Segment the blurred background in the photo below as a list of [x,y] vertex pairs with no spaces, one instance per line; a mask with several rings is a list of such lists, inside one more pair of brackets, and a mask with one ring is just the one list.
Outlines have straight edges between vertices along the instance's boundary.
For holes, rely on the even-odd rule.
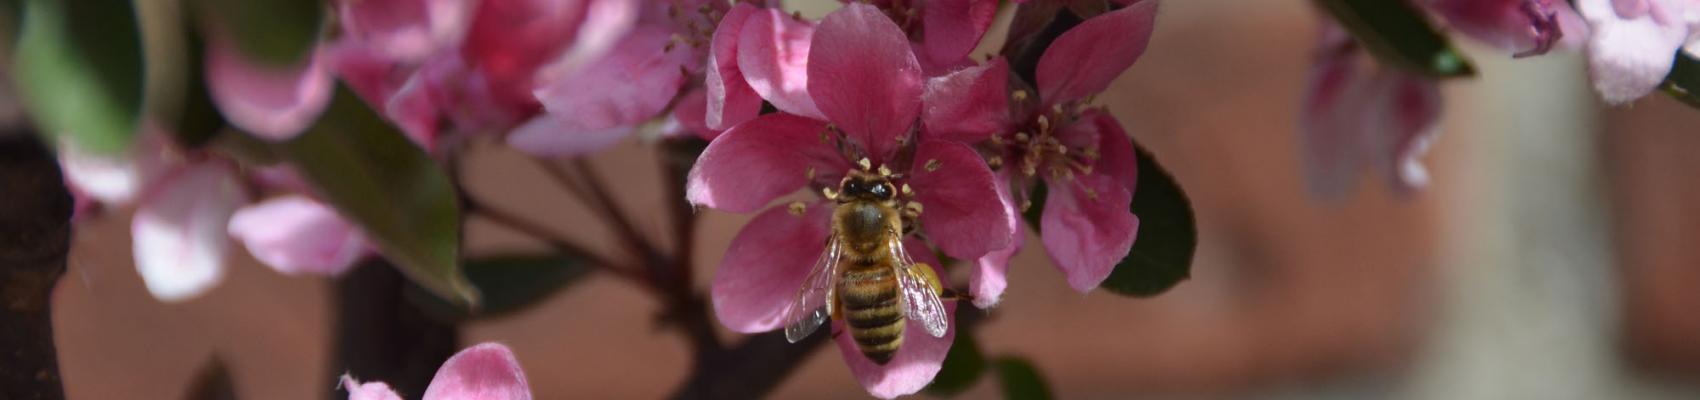
[[[1184,0],[1164,2],[1150,49],[1100,100],[1175,174],[1194,202],[1201,236],[1191,279],[1154,300],[1073,292],[1036,244],[1014,261],[1009,291],[978,334],[987,354],[1020,354],[1034,362],[1059,398],[1299,399],[1322,398],[1513,399],[1700,398],[1700,275],[1700,134],[1700,112],[1660,95],[1610,109],[1590,94],[1580,56],[1572,51],[1516,61],[1465,43],[1481,70],[1480,79],[1447,82],[1444,133],[1427,158],[1435,183],[1425,192],[1401,198],[1367,171],[1354,193],[1338,204],[1318,204],[1303,189],[1295,128],[1318,17],[1307,1]],[[199,299],[167,306],[147,295],[131,261],[127,209],[80,226],[68,273],[56,293],[54,315],[67,391],[72,399],[181,399],[200,368],[216,357],[228,366],[242,399],[318,399],[339,369],[332,365],[332,281],[281,276],[238,251],[225,283]],[[668,395],[688,372],[689,352],[683,338],[656,325],[657,301],[609,276],[597,275],[528,311],[467,326],[463,342],[500,341],[515,349],[537,398],[653,398]],[[474,191],[592,244],[615,244],[572,195],[535,183],[548,179],[530,161],[498,145],[484,145],[468,168]],[[664,205],[654,149],[632,141],[593,158],[628,210],[659,209]],[[773,395],[778,398],[860,398],[866,395],[833,350],[822,350]],[[751,216],[705,211],[695,257],[699,276],[711,276],[733,235]],[[546,248],[476,219],[468,233],[473,254]],[[983,378],[964,398],[999,397],[995,382]],[[637,213],[633,216],[660,234],[663,213]],[[803,3],[805,15],[821,16],[836,2]],[[997,48],[1002,36],[995,31],[983,48]]]

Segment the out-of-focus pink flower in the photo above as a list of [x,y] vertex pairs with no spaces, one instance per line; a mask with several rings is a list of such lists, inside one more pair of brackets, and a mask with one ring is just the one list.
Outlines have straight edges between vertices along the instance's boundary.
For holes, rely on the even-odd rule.
[[[1015,91],[1013,114],[987,114],[990,110],[1005,111],[1003,97],[954,109],[940,109],[927,119],[929,133],[959,141],[988,143],[995,164],[1004,166],[999,173],[1002,206],[1015,216],[1032,205],[1027,196],[1039,179],[1044,181],[1048,190],[1040,223],[1041,239],[1055,265],[1064,273],[1070,286],[1083,293],[1097,287],[1129,251],[1137,234],[1138,220],[1129,207],[1136,184],[1135,160],[1131,140],[1114,116],[1085,104],[1091,97],[1107,89],[1113,80],[1138,60],[1150,40],[1158,5],[1156,0],[1145,0],[1093,17],[1057,37],[1040,57],[1035,76],[1036,99],[1025,90]],[[979,258],[969,281],[978,307],[994,306],[1007,284],[1005,274],[1009,258],[1019,250],[1023,240],[1018,217],[1007,219],[1012,246]],[[1004,93],[1003,81],[1009,70],[999,59],[989,64],[964,70],[932,80],[930,97],[965,98],[992,98],[983,93]],[[990,131],[982,126],[1000,126]]]
[[1437,84],[1434,80],[1401,70],[1374,65],[1367,61],[1368,55],[1337,25],[1325,24],[1301,115],[1301,149],[1307,183],[1313,195],[1326,199],[1337,198],[1352,188],[1361,170],[1367,167],[1384,174],[1396,190],[1406,192],[1426,186],[1428,176],[1419,159],[1438,130],[1436,124],[1442,106]]
[[356,0],[338,2],[337,9],[343,35],[354,41],[370,44],[372,49],[386,58],[402,62],[418,62],[449,45],[459,42],[465,36],[473,2],[466,0]]
[[671,46],[670,32],[656,27],[640,27],[629,34],[614,47],[612,52],[538,90],[535,94],[543,103],[547,113],[515,129],[508,138],[508,143],[517,149],[540,156],[577,155],[601,150],[627,135],[638,125],[659,115],[675,97],[687,78],[685,69],[696,55],[686,48]]
[[[814,32],[806,65],[810,78],[806,89],[826,121],[782,112],[760,116],[731,128],[709,144],[688,177],[687,197],[692,203],[735,212],[757,211],[779,197],[807,187],[836,187],[843,176],[866,157],[871,167],[903,172],[893,183],[913,189],[897,200],[923,204],[919,227],[934,244],[953,257],[974,258],[1009,246],[1008,212],[999,201],[991,172],[975,150],[956,142],[915,137],[914,131],[921,114],[925,84],[919,64],[901,30],[877,9],[866,4],[850,4],[824,18]],[[832,205],[825,201],[768,208],[737,235],[716,275],[711,292],[718,318],[733,331],[751,333],[773,330],[781,326],[784,313],[816,258],[824,251]],[[919,334],[908,339],[892,363],[879,367],[857,352],[846,352],[847,361],[870,393],[887,398],[917,391],[933,378],[950,341]],[[912,239],[911,248],[924,249],[926,245]],[[924,262],[923,250],[910,252]]]
[[[532,398],[524,372],[510,349],[498,343],[484,343],[467,348],[454,355],[441,366],[423,394],[423,400],[528,400]],[[383,400],[402,399],[389,386],[381,382],[360,383],[350,376],[343,375],[340,385],[350,392],[349,400]]]
[[228,230],[230,236],[244,243],[251,254],[262,263],[286,275],[338,275],[352,267],[362,257],[373,252],[359,229],[341,217],[331,207],[302,195],[287,195],[240,208],[229,220]]
[[[1700,21],[1700,3],[1692,0],[1577,0],[1576,5],[1591,29],[1587,47],[1591,77],[1595,88],[1606,102],[1617,104],[1628,102],[1648,94],[1659,85],[1669,72],[1679,49],[1689,42],[1695,27]],[[1690,55],[1700,54],[1689,50]]]
[[1579,47],[1587,36],[1587,27],[1579,15],[1562,0],[1426,0],[1428,8],[1443,17],[1450,26],[1471,37],[1509,52],[1518,57],[1540,55],[1558,47]]
[[168,302],[184,300],[202,294],[222,280],[228,239],[225,227],[232,213],[248,199],[230,166],[215,161],[182,166],[164,175],[142,195],[132,221],[132,240],[136,266],[148,290],[157,299]]
[[250,60],[242,54],[233,41],[218,34],[217,28],[210,28],[205,62],[207,86],[215,105],[232,125],[265,138],[275,140],[287,140],[306,130],[325,109],[333,92],[334,81],[329,69],[330,61],[325,53],[316,50],[296,65],[280,66],[269,65]]

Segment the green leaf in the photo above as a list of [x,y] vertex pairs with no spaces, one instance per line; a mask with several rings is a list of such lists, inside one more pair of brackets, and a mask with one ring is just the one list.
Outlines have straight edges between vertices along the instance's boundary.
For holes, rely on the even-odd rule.
[[69,135],[69,140],[89,151],[113,154],[125,150],[134,136],[142,108],[145,71],[135,12],[128,0],[26,0],[12,68],[18,94],[44,132],[54,135]]
[[379,116],[344,86],[339,85],[326,111],[314,125],[295,139],[279,144],[279,153],[313,185],[324,199],[362,228],[381,253],[414,282],[438,295],[464,306],[477,306],[479,294],[462,272],[459,263],[460,212],[455,191],[449,177],[430,157]]
[[198,4],[215,20],[216,28],[221,30],[226,38],[232,40],[243,53],[254,60],[275,65],[289,65],[304,59],[317,43],[325,7],[320,0],[197,0]]
[[1420,11],[1406,1],[1376,0],[1317,0],[1318,4],[1329,13],[1367,49],[1385,64],[1406,69],[1436,78],[1462,77],[1474,75],[1475,71],[1468,59],[1452,47],[1448,39],[1437,31]]
[[1700,61],[1690,57],[1684,52],[1678,52],[1671,71],[1664,80],[1662,87],[1665,92],[1672,97],[1685,103],[1692,107],[1700,108]]
[[[1130,205],[1131,212],[1139,218],[1137,237],[1128,255],[1123,258],[1100,286],[1113,293],[1139,297],[1154,296],[1165,292],[1190,276],[1190,267],[1197,243],[1196,223],[1190,201],[1171,175],[1163,168],[1149,152],[1135,144],[1138,165],[1137,186]],[[1039,232],[1047,191],[1045,184],[1038,184],[1029,196],[1031,204],[1023,213],[1024,218],[1032,229]]]
[[935,376],[933,380],[924,390],[927,394],[942,397],[949,397],[957,395],[970,388],[983,374],[986,368],[986,361],[971,332],[963,330],[958,330],[952,345],[944,360],[940,371]]
[[993,366],[998,373],[1001,386],[1005,394],[1005,399],[1018,400],[1045,400],[1053,397],[1047,383],[1030,362],[1018,357],[1003,357],[993,362]]
[[441,321],[454,322],[472,318],[498,316],[528,307],[577,282],[592,270],[582,259],[566,255],[507,255],[469,260],[465,264],[464,271],[471,282],[484,296],[480,308],[476,311],[453,305],[415,285],[410,285],[406,294],[407,298],[429,315]]
[[1131,210],[1139,219],[1137,237],[1128,255],[1120,262],[1100,287],[1116,293],[1140,297],[1153,296],[1164,292],[1189,277],[1192,258],[1196,247],[1197,236],[1194,215],[1189,200],[1170,174],[1160,166],[1149,152],[1136,145],[1138,164],[1137,188],[1131,204]]

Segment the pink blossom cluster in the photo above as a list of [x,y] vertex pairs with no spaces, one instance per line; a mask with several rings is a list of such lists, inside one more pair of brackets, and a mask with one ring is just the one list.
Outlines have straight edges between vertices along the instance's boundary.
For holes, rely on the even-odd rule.
[[[735,332],[756,333],[778,329],[816,259],[826,250],[834,204],[823,195],[778,205],[781,198],[803,190],[816,194],[835,188],[848,172],[858,168],[895,171],[894,184],[909,188],[897,198],[920,204],[916,230],[904,242],[919,261],[938,267],[931,248],[971,264],[969,291],[975,307],[993,307],[1006,286],[1005,270],[1025,238],[1020,217],[1037,185],[1043,181],[1048,191],[1040,224],[1043,244],[1072,287],[1084,292],[1097,287],[1131,248],[1138,224],[1129,207],[1135,186],[1135,150],[1117,119],[1089,102],[1142,55],[1153,29],[1158,1],[1145,0],[1089,18],[1055,38],[1038,61],[1034,83],[1023,82],[1001,57],[979,62],[968,57],[990,25],[994,0],[850,3],[816,21],[742,3],[733,7],[714,32],[700,122],[682,117],[680,122],[712,140],[688,176],[687,197],[694,204],[736,213],[761,212],[736,235],[712,283],[711,296],[718,319]],[[837,345],[858,380],[875,396],[889,398],[916,392],[932,380],[951,345],[955,330],[933,338],[911,319],[901,347],[888,363],[876,363],[862,354],[848,335],[836,334]],[[681,116],[697,117],[697,110],[679,110]],[[777,111],[760,113],[764,101]]]

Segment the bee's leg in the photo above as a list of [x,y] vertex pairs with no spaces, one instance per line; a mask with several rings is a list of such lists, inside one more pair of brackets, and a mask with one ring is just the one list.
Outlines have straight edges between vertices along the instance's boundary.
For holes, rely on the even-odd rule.
[[951,288],[943,288],[940,292],[940,299],[944,301],[962,301],[973,302],[974,297],[970,292],[958,290]]
[[[902,222],[902,234],[906,236],[916,230],[918,219],[923,209],[922,205],[918,202],[910,201],[905,206],[900,213],[900,218]],[[907,190],[907,185],[904,186]]]

